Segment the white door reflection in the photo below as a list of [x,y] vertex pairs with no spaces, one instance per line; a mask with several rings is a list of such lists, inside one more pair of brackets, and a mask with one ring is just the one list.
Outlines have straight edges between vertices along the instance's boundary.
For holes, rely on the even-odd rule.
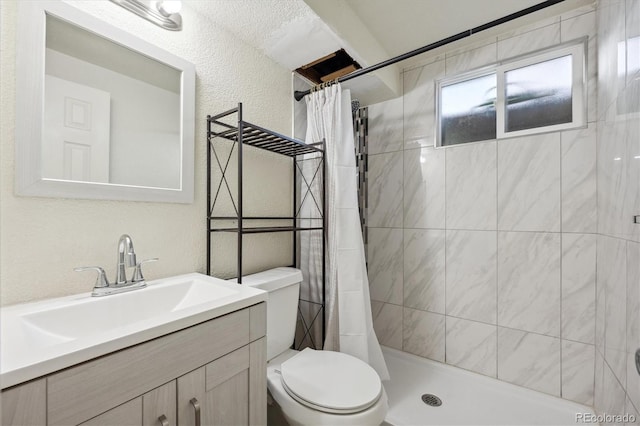
[[110,93],[52,76],[45,75],[45,104],[42,155],[43,178],[108,183],[109,179],[110,137]]

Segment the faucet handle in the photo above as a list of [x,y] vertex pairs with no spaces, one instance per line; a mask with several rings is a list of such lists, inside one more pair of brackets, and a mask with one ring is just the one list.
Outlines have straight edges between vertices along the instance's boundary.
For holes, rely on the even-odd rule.
[[92,266],[90,267],[80,267],[74,268],[74,271],[79,272],[94,270],[98,272],[98,274],[94,288],[102,288],[109,287],[109,283],[105,272],[103,268],[96,266]]
[[135,267],[134,273],[132,278],[132,282],[139,282],[144,281],[144,275],[143,277],[141,266],[145,263],[158,261],[160,259],[158,258],[152,258],[141,261],[141,262],[136,264]]

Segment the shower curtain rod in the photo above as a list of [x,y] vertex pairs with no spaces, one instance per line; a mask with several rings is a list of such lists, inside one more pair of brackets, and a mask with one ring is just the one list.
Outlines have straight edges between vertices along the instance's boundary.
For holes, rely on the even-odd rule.
[[[373,65],[356,71],[338,78],[336,82],[342,82],[364,75],[382,68],[410,58],[475,34],[485,30],[527,15],[562,2],[565,0],[548,0],[532,6],[482,25],[459,33],[430,44]],[[294,100],[299,101],[312,91],[307,89],[306,91],[294,91]]]

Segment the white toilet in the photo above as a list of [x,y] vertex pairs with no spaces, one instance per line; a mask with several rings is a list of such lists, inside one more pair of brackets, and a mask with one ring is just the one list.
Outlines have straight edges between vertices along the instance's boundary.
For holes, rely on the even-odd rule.
[[306,349],[300,352],[290,349],[293,342],[296,325],[299,291],[302,275],[298,269],[282,267],[243,277],[243,284],[262,289],[270,293],[267,305],[267,378],[269,393],[290,425],[380,425],[384,420],[388,408],[387,397],[378,375],[373,368],[358,358],[337,352]]

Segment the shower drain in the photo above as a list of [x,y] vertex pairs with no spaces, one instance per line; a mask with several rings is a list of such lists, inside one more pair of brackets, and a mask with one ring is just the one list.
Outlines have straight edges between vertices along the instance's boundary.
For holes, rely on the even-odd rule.
[[422,401],[429,406],[438,407],[442,405],[442,400],[438,397],[436,395],[430,394],[423,394],[421,397]]

